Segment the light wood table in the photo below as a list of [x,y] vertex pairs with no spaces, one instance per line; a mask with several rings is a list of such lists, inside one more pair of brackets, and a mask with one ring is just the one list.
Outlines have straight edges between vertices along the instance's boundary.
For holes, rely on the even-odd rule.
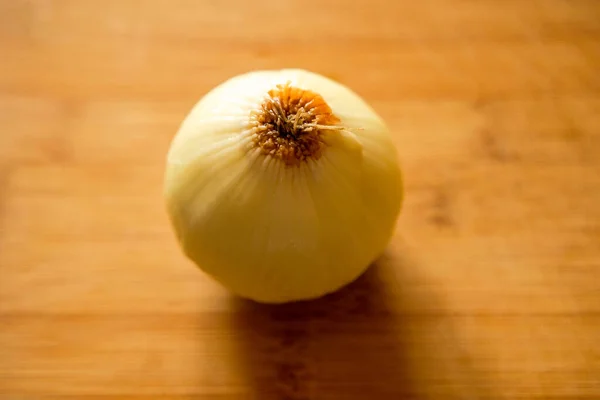
[[[564,399],[600,399],[600,2],[596,0],[452,0],[266,1],[0,0],[0,396],[1,400],[328,399]],[[227,78],[253,69],[303,67],[339,80],[361,94],[391,125],[406,177],[406,203],[394,239],[385,255],[368,273],[346,289],[316,302],[278,307],[260,306],[236,299],[187,261],[177,246],[165,214],[162,196],[163,166],[168,145],[181,120],[200,96]]]

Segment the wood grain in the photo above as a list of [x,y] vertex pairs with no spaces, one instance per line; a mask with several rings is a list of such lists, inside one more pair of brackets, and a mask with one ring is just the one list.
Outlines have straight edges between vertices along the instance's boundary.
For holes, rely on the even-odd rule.
[[[10,400],[305,399],[600,399],[600,31],[600,3],[595,0],[425,0],[420,2],[362,1],[224,1],[158,0],[152,1],[0,0],[0,398]],[[360,279],[340,292],[314,302],[272,308],[237,300],[184,260],[168,224],[161,196],[164,159],[171,137],[195,101],[213,86],[234,75],[256,68],[304,67],[345,82],[370,102],[392,127],[405,172],[407,197],[396,235],[385,255]]]

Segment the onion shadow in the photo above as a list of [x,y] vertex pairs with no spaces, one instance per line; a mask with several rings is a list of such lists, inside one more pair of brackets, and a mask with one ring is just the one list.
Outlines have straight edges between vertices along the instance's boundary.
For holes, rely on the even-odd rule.
[[371,398],[380,400],[435,399],[494,399],[491,393],[485,393],[487,385],[483,382],[481,373],[477,372],[453,333],[453,320],[447,316],[439,295],[435,291],[436,286],[421,276],[419,265],[410,262],[390,250],[355,281],[339,291],[316,300],[279,305],[265,305],[232,297],[232,327],[236,333],[236,359],[241,372],[250,384],[251,398],[266,400],[320,400],[337,399],[354,400]]

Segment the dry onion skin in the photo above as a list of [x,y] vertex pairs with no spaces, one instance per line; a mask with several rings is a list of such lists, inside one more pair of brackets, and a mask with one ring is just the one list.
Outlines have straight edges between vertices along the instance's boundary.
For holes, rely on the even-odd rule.
[[167,157],[164,193],[169,217],[183,252],[202,270],[238,296],[263,303],[280,303],[317,298],[340,289],[361,275],[385,249],[393,234],[403,199],[402,179],[397,154],[388,127],[367,103],[347,87],[326,77],[305,70],[288,69],[250,72],[229,79],[206,94],[190,111],[172,141]]

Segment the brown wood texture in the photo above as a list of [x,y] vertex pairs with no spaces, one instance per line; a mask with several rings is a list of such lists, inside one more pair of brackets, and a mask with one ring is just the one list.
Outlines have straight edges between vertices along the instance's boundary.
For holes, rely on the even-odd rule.
[[[4,400],[309,399],[600,399],[600,1],[566,0],[280,1],[0,0],[0,398]],[[299,66],[337,79],[360,93],[391,125],[406,177],[406,201],[391,248],[365,275],[344,290],[315,302],[277,307],[260,306],[236,299],[192,266],[180,252],[166,218],[162,198],[163,166],[168,145],[182,119],[197,99],[225,79],[248,70]]]

